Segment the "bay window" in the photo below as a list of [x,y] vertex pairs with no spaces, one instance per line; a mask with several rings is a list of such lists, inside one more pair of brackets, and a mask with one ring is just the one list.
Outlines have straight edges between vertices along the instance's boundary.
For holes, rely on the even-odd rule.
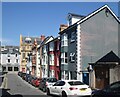
[[70,62],[74,62],[75,60],[75,53],[70,53]]
[[68,39],[67,34],[64,33],[61,37],[61,47],[64,46],[68,46],[68,40],[67,37]]
[[68,60],[67,56],[67,52],[63,52],[65,53],[61,53],[61,63],[63,64],[68,63],[67,60],[68,62],[67,58]]

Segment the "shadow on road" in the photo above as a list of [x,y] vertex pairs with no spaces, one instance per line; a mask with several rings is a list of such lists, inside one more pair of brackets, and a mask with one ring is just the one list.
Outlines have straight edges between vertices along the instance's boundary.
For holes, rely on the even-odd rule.
[[[21,95],[21,94],[15,94],[15,95],[11,95],[8,91],[11,89],[0,89],[0,97],[54,97],[54,96],[47,96],[47,95]],[[56,97],[56,96],[55,97]]]
[[0,93],[1,95],[0,96],[3,97],[23,97],[23,96],[19,94],[13,95],[11,95],[8,91],[11,89],[0,89]]

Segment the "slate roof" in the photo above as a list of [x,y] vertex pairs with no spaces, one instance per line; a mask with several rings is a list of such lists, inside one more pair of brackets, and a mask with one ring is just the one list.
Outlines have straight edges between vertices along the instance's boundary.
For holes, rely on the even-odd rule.
[[7,49],[12,48],[19,49],[19,46],[1,46],[1,48],[6,48]]
[[17,54],[15,53],[20,54],[19,50],[17,50],[14,48],[10,49],[12,50],[7,49],[3,51],[0,52],[3,54]]
[[111,51],[108,53],[96,62],[96,63],[101,62],[120,62],[120,58],[112,51]]
[[48,38],[47,36],[41,44],[41,46],[45,44],[51,37],[54,38],[53,36],[48,36]]

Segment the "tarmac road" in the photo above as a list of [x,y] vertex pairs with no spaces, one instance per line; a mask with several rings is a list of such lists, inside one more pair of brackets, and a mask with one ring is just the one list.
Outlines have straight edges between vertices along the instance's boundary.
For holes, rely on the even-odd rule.
[[16,74],[14,73],[9,73],[11,74],[7,74],[7,86],[9,90],[10,88],[9,93],[12,95],[17,95],[17,94],[21,95],[21,97],[25,96],[26,97],[28,94],[28,97],[32,96],[31,97],[37,96],[42,97],[46,95],[46,94],[37,88],[36,88],[25,81],[20,77]]

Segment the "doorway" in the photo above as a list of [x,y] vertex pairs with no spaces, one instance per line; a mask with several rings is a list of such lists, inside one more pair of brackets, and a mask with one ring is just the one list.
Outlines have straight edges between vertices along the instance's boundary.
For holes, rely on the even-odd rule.
[[96,87],[96,88],[101,89],[107,86],[108,84],[109,86],[109,68],[104,68],[106,67],[102,68],[104,67],[96,67],[95,72],[96,82],[95,80],[96,85],[95,83]]

